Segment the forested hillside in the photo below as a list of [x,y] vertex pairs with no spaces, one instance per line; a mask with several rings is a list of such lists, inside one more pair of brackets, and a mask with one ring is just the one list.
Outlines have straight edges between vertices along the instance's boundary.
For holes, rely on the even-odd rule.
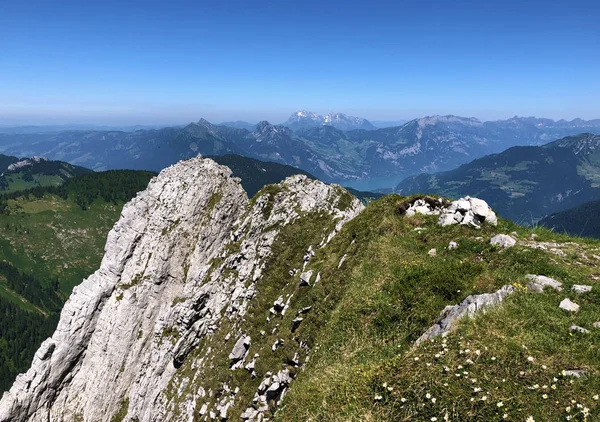
[[12,383],[16,374],[26,369],[39,345],[55,328],[62,305],[75,285],[98,268],[101,260],[107,233],[118,218],[124,203],[145,188],[154,173],[139,171],[111,171],[102,173],[91,173],[68,179],[62,186],[37,187],[0,196],[0,391],[6,390]]

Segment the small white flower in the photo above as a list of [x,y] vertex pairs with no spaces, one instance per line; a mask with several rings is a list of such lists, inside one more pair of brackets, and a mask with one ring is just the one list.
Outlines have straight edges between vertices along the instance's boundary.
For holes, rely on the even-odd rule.
[[543,399],[547,399],[548,397],[548,395],[547,394],[543,394],[542,397]]
[[534,416],[529,416],[526,420],[525,422],[535,422],[534,418],[532,417]]
[[547,368],[547,366],[546,365],[542,365],[542,369],[546,370]]
[[503,413],[503,419],[507,419],[509,415],[505,413],[504,415]]
[[437,417],[434,416],[433,418],[432,416],[430,420],[433,422],[437,421]]
[[477,393],[482,391],[482,388],[478,387],[475,387],[473,390],[474,393]]
[[460,369],[458,370],[463,369],[463,366],[462,365],[458,365],[457,369]]
[[380,395],[375,395],[374,399],[377,401],[383,400],[381,399],[384,398]]
[[403,397],[399,400],[403,403],[404,403],[408,400],[407,399]]
[[436,403],[437,399],[435,398],[431,398],[431,401],[434,405]]
[[551,387],[551,389],[556,390],[557,388],[558,387],[554,384],[552,384]]
[[481,397],[482,402],[483,401],[486,401],[488,397],[485,395]]
[[599,400],[599,395],[597,394],[593,396],[593,400],[597,400],[595,401]]
[[431,394],[429,393],[427,393],[426,396],[427,399],[431,399]]
[[480,356],[481,352],[480,350],[476,350],[475,353],[477,356]]
[[503,402],[501,401],[500,401],[496,404],[498,408],[500,408],[504,406]]
[[415,361],[419,361],[419,357],[415,357],[414,360]]
[[569,413],[570,413],[571,409],[571,406],[567,406],[565,409],[566,412]]
[[497,358],[496,357],[492,357],[491,359],[492,361],[496,361]]
[[470,349],[465,349],[465,353],[470,353]]
[[471,359],[468,359],[467,358],[466,363],[470,365],[474,364],[474,363]]
[[387,388],[387,382],[385,382],[382,384],[383,388]]
[[528,362],[533,362],[534,360],[535,359],[531,356],[530,356],[527,358]]

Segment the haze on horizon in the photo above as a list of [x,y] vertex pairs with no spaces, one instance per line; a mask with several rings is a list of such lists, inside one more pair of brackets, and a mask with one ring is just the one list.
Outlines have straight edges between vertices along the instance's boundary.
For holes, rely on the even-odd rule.
[[35,0],[28,2],[10,0],[0,3],[0,125],[51,124],[159,125],[182,124],[202,117],[214,122],[233,120],[283,122],[294,110],[305,109],[321,113],[336,111],[373,120],[404,120],[432,114],[452,114],[494,120],[519,115],[559,119],[600,118],[600,81],[598,77],[600,36],[597,26],[600,4],[592,1],[517,2],[445,1],[412,2],[370,1],[289,2],[243,1],[106,1],[100,2]]

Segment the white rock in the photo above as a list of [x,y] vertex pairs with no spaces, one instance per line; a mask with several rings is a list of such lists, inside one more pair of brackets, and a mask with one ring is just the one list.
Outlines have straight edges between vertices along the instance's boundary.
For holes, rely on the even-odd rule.
[[559,307],[560,308],[567,311],[572,312],[576,312],[579,310],[580,306],[569,299],[567,298],[566,298],[560,302]]
[[490,244],[499,246],[503,248],[508,248],[512,247],[516,244],[516,240],[510,236],[502,234],[499,234],[495,236],[490,240]]
[[428,253],[429,256],[434,257],[437,255],[437,251],[434,247],[433,249],[430,249]]
[[456,249],[458,248],[458,244],[456,242],[452,241],[450,243],[449,241],[448,249],[451,250]]
[[582,327],[575,325],[573,325],[568,329],[572,332],[577,332],[585,334],[590,333],[590,331],[589,330]]
[[548,286],[559,292],[562,291],[562,283],[558,281],[548,277],[541,275],[537,275],[529,274],[525,277],[531,281],[527,284],[528,290],[536,292],[543,293],[544,287]]
[[592,286],[588,285],[573,285],[572,287],[572,291],[573,291],[576,293],[581,294],[589,292],[592,290]]

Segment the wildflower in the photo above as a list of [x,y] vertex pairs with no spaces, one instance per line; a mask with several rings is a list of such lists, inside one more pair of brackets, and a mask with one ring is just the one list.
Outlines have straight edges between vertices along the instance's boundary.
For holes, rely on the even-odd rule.
[[437,359],[439,359],[441,355],[439,354],[441,353],[437,353],[434,357]]
[[496,357],[492,357],[491,359],[492,361],[496,361],[497,358]]
[[432,364],[428,362],[426,364],[427,367],[431,367]]
[[475,387],[473,390],[474,393],[478,393],[478,392],[482,391],[482,388],[479,387]]
[[407,399],[403,397],[399,400],[403,403],[404,403],[408,400]]
[[542,369],[546,370],[547,368],[547,366],[546,365],[542,365]]
[[531,356],[530,356],[527,358],[528,362],[533,362],[534,360],[535,359]]
[[584,407],[582,411],[583,416],[585,417],[589,416],[590,410],[589,408],[585,407]]
[[437,421],[437,417],[434,416],[433,418],[432,416],[430,420],[433,422]]
[[387,389],[390,393],[391,392],[393,391],[393,387],[389,386],[391,387],[387,387]]
[[430,393],[427,393],[426,396],[427,399],[431,399],[431,397],[432,397]]
[[470,380],[472,383],[476,383],[477,381],[477,379],[473,378]]
[[385,382],[382,384],[383,388],[387,388],[387,382]]
[[529,416],[526,420],[525,422],[535,422],[534,418],[531,416]]
[[558,387],[554,384],[552,384],[551,387],[551,389],[556,390],[557,388]]
[[519,375],[520,374],[522,376],[526,375],[525,374],[525,372],[524,371],[520,371]]
[[465,353],[470,353],[470,349],[465,349]]
[[381,399],[384,398],[380,395],[375,395],[374,399],[377,401],[383,400]]
[[558,382],[558,380],[555,376],[553,379],[553,382]]
[[504,405],[502,401],[500,401],[496,404],[498,408],[504,407],[502,406]]
[[475,353],[477,356],[480,356],[481,352],[480,350],[476,350]]
[[548,397],[548,395],[547,394],[543,394],[542,397],[543,399],[547,399]]
[[482,402],[483,401],[486,401],[488,397],[485,395],[481,397]]
[[548,389],[548,386],[547,385],[543,385],[542,388],[543,389]]
[[463,366],[462,365],[458,365],[457,369],[460,369],[458,370],[463,369]]
[[473,401],[476,399],[472,398],[470,400],[471,402],[475,402]]
[[566,412],[569,413],[570,413],[571,409],[571,406],[567,406],[565,409]]
[[599,395],[597,394],[592,397],[594,401],[595,399],[596,401],[599,400]]
[[470,365],[474,364],[474,363],[471,359],[468,359],[467,358],[466,363]]
[[435,398],[431,398],[431,402],[434,404],[435,404],[437,399]]
[[503,415],[503,419],[507,419],[508,418],[508,414],[506,413],[504,414]]
[[419,357],[415,357],[414,360],[415,361],[419,361]]

